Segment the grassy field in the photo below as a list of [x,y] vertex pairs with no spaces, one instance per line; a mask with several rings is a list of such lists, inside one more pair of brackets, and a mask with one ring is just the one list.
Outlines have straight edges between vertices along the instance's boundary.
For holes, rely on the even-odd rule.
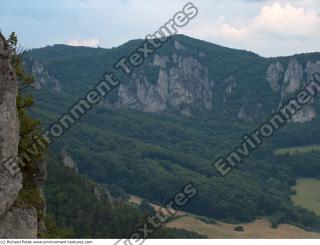
[[279,225],[277,229],[271,228],[270,222],[264,219],[259,219],[254,222],[246,224],[239,224],[244,228],[244,232],[238,232],[234,230],[235,227],[240,225],[229,224],[221,222],[217,222],[217,224],[207,224],[199,220],[194,217],[188,216],[180,217],[172,221],[165,226],[175,228],[182,228],[186,230],[192,231],[206,236],[211,239],[224,239],[228,238],[233,239],[296,239],[308,238],[313,239],[320,239],[320,233],[315,233],[306,231],[292,225],[284,224]]
[[274,154],[278,155],[289,154],[291,155],[296,154],[301,154],[308,153],[314,151],[320,151],[320,145],[309,145],[307,146],[296,147],[282,148],[278,149],[274,151]]
[[320,215],[320,180],[316,179],[312,179],[302,178],[297,181],[297,185],[293,188],[296,192],[296,193],[297,194],[292,196],[292,200],[296,206],[300,206],[314,212],[319,215]]
[[[192,231],[199,234],[207,236],[209,238],[225,239],[230,238],[248,239],[252,238],[261,239],[259,238],[272,239],[290,239],[288,238],[295,239],[305,238],[316,239],[320,239],[320,233],[316,233],[308,232],[292,225],[284,224],[279,225],[277,229],[271,228],[270,222],[265,219],[259,219],[254,222],[245,224],[239,224],[244,227],[244,232],[238,232],[234,230],[235,227],[240,225],[229,224],[217,221],[216,224],[209,224],[202,221],[194,215],[184,212],[178,212],[176,215],[177,219],[175,219],[167,224],[165,225],[168,227],[181,229],[182,228],[189,231]],[[142,199],[136,196],[130,196],[130,202],[137,204],[141,204],[140,203]],[[154,210],[158,210],[162,207],[154,204],[150,204],[156,209]]]

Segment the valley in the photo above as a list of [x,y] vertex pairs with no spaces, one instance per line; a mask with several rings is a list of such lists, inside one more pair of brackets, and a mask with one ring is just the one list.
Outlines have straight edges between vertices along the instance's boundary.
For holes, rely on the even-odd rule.
[[104,243],[116,245],[142,245],[154,239],[176,239],[169,242],[174,243],[179,239],[320,239],[320,0],[258,0],[195,0],[182,6],[182,1],[109,0],[17,1],[0,1],[0,31],[0,245],[7,239],[49,239],[48,244],[62,241],[96,244]]
[[[129,76],[115,71],[122,83],[86,114],[50,146],[50,152],[58,156],[64,151],[76,164],[79,173],[99,184],[111,186],[110,193],[114,190],[135,195],[154,203],[163,203],[185,184],[192,182],[198,189],[199,195],[180,211],[217,220],[243,224],[254,222],[261,217],[271,220],[273,225],[290,224],[314,231],[320,231],[320,217],[304,209],[296,207],[291,200],[291,188],[300,177],[317,178],[320,172],[320,152],[303,149],[306,154],[273,154],[278,149],[288,149],[297,145],[318,146],[320,141],[319,122],[320,102],[316,99],[294,115],[291,121],[268,140],[227,177],[221,177],[211,164],[218,158],[238,145],[244,135],[252,131],[268,118],[279,106],[293,96],[315,72],[320,71],[320,53],[313,53],[267,59],[248,51],[231,49],[178,34],[172,38],[153,56],[148,58],[145,63]],[[33,92],[37,107],[31,110],[33,117],[39,119],[45,128],[57,121],[72,105],[97,83],[106,70],[111,70],[114,60],[135,50],[143,40],[132,40],[113,49],[75,47],[56,45],[27,51],[24,57],[25,67],[34,75],[36,88]]]

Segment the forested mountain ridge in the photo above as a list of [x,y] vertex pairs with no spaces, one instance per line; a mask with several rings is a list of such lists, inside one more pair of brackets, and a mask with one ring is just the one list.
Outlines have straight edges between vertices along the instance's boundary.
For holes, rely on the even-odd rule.
[[[291,189],[298,177],[306,175],[316,177],[320,174],[318,163],[313,163],[318,157],[318,153],[294,157],[273,155],[274,150],[281,147],[320,143],[320,136],[317,126],[319,122],[319,106],[316,100],[293,118],[294,123],[290,123],[267,142],[252,156],[225,178],[220,177],[212,166],[212,162],[225,153],[233,149],[240,141],[243,134],[251,131],[274,112],[282,102],[294,95],[310,78],[314,72],[320,72],[320,54],[316,53],[274,58],[264,58],[250,52],[226,48],[183,36],[175,36],[159,50],[129,77],[117,71],[122,84],[85,116],[62,137],[53,144],[52,149],[57,154],[64,148],[77,163],[79,173],[87,175],[98,183],[117,186],[132,194],[136,194],[153,202],[163,204],[186,183],[193,182],[199,188],[199,195],[184,209],[190,212],[206,216],[233,222],[253,220],[260,216],[267,216],[275,223],[290,223],[314,230],[319,230],[319,217],[303,209],[295,207],[290,199]],[[37,89],[34,94],[39,106],[32,113],[48,126],[56,120],[74,103],[98,82],[106,71],[112,71],[113,63],[124,55],[128,55],[138,47],[142,40],[134,40],[113,49],[74,47],[58,45],[28,51],[25,55],[25,67],[35,76]],[[309,164],[302,172],[302,164],[305,160]]]
[[[183,36],[173,36],[156,54],[146,61],[144,65],[138,68],[128,77],[120,75],[122,83],[112,95],[106,98],[104,105],[112,110],[121,109],[134,109],[149,112],[159,112],[169,110],[173,110],[189,116],[199,110],[211,111],[232,111],[231,115],[248,120],[254,120],[276,109],[286,96],[291,95],[303,86],[304,82],[310,80],[313,74],[320,71],[320,54],[316,53],[266,59],[250,52],[231,49]],[[112,69],[113,62],[123,55],[127,55],[143,41],[136,40],[112,49],[96,49],[58,45],[30,51],[27,56],[26,66],[35,76],[37,81],[36,86],[51,86],[53,89],[67,93],[84,91],[91,85],[95,84],[105,72]],[[314,109],[310,107],[305,109],[303,115],[296,115],[295,121],[299,122],[310,121],[315,115]]]

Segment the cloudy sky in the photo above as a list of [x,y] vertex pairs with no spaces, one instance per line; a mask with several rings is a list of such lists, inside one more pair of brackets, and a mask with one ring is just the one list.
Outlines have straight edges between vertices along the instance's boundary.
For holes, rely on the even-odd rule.
[[[165,23],[189,1],[179,0],[33,0],[0,0],[0,28],[6,36],[12,31],[16,31],[24,48],[35,48],[58,43],[86,46],[99,46],[108,48],[117,46],[131,39],[143,38],[148,34],[154,33],[159,27]],[[234,48],[250,50],[266,57],[290,55],[297,53],[320,51],[320,0],[193,0],[194,5],[198,6],[199,14],[189,25],[179,30],[180,33],[225,46]]]

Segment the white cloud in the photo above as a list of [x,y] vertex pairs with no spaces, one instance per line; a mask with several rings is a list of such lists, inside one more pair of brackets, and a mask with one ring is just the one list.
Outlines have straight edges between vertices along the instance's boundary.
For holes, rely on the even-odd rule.
[[88,39],[75,39],[67,41],[66,44],[73,46],[82,46],[93,47],[97,47],[99,45],[100,41],[98,38],[90,38]]
[[229,40],[239,40],[237,41],[246,40],[249,36],[250,38],[250,33],[246,27],[238,27],[231,24],[227,23],[224,17],[221,17],[220,19],[212,23],[208,22],[208,21],[205,23],[195,27],[185,32],[188,34],[192,36],[196,36],[203,39],[210,39],[215,38]]
[[295,53],[304,52],[320,51],[320,16],[313,10],[308,10],[300,6],[296,6],[290,3],[282,4],[278,2],[275,2],[263,5],[259,13],[244,24],[240,25],[226,21],[225,17],[220,17],[217,21],[203,23],[199,26],[195,26],[186,32],[187,34],[211,41],[220,43],[224,45],[246,49],[257,52],[262,55],[266,56],[283,55],[291,54]]
[[261,12],[252,22],[248,27],[251,31],[256,32],[262,32],[275,33],[280,35],[301,36],[312,35],[316,32],[319,32],[320,18],[318,14],[314,11],[308,11],[301,7],[295,7],[290,4],[281,5],[280,3],[273,3],[273,4],[264,6],[261,11]]

